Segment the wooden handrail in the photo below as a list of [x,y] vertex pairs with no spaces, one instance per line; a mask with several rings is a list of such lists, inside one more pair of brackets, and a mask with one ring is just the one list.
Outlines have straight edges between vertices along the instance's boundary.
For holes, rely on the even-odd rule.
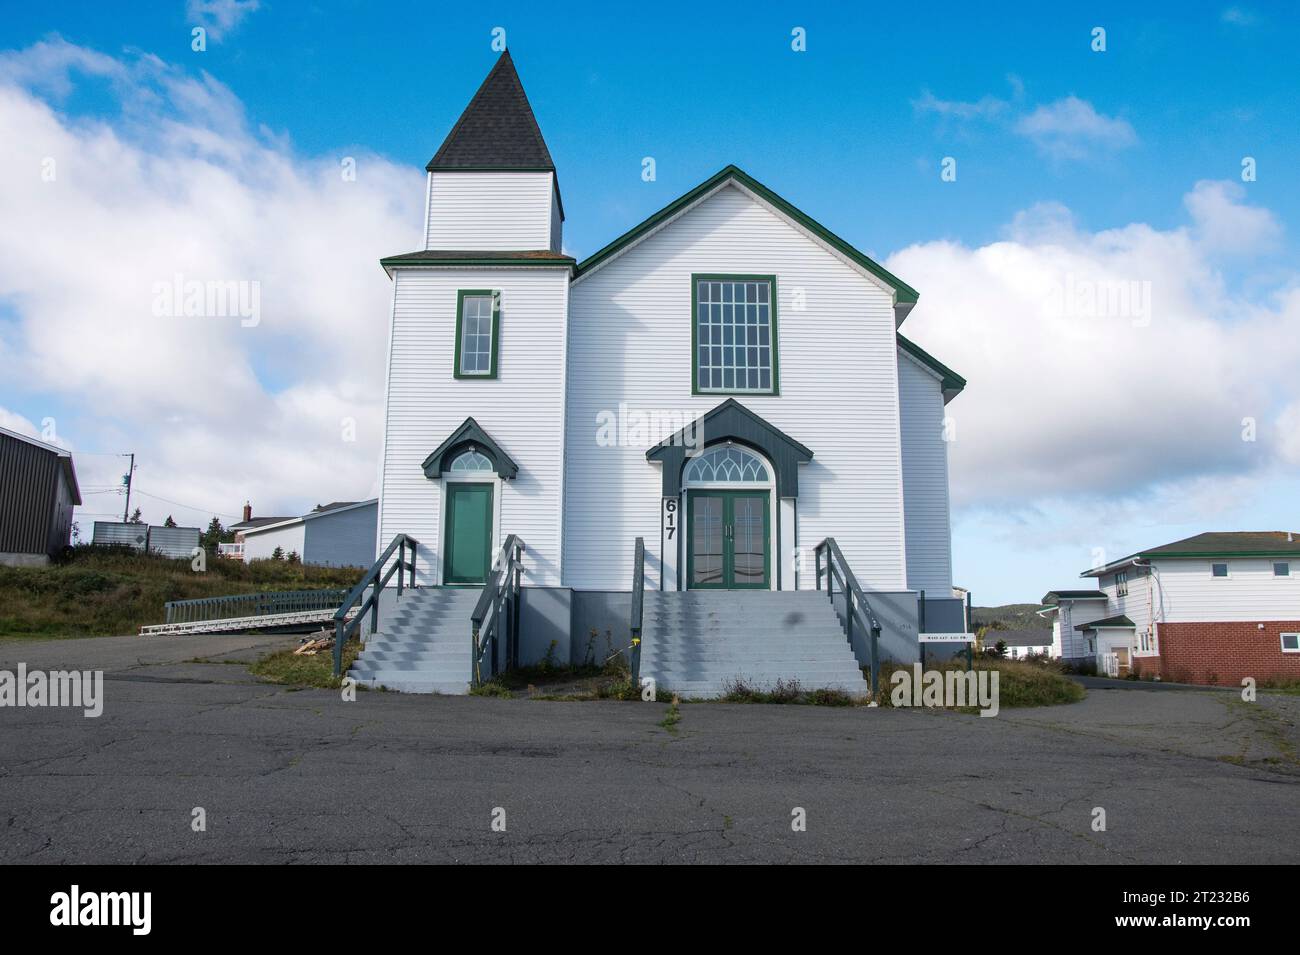
[[506,614],[507,640],[507,668],[514,666],[517,658],[522,577],[522,556],[527,546],[514,534],[508,536],[499,551],[491,572],[471,616],[472,658],[471,681],[474,686],[481,685],[483,678],[483,659],[487,651],[491,650],[490,675],[496,675],[496,646],[502,615]]
[[[838,578],[845,597],[845,614],[844,623],[846,638],[852,646],[854,618],[866,624],[870,635],[869,648],[872,698],[877,698],[879,686],[879,663],[878,642],[882,628],[867,598],[833,537],[826,537],[815,549],[816,589],[821,590],[823,553],[825,557],[828,600],[834,602],[834,580]],[[865,614],[865,618],[859,617],[859,611]]]
[[[336,679],[341,676],[343,645],[357,630],[367,611],[371,612],[371,633],[378,627],[379,595],[394,575],[398,574],[397,590],[400,597],[403,589],[404,571],[410,570],[410,587],[415,588],[418,541],[406,534],[398,534],[358,583],[347,595],[333,617],[335,636],[333,655],[333,674]],[[399,559],[384,573],[384,566],[396,551]],[[360,604],[358,611],[349,621],[348,615],[352,608]],[[362,600],[367,588],[374,587],[369,596]],[[406,560],[408,548],[410,552],[410,561]]]

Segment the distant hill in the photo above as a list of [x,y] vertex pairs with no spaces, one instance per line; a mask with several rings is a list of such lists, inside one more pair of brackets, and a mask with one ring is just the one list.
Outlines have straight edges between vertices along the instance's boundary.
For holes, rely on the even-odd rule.
[[976,627],[987,626],[1003,630],[1015,630],[1042,629],[1050,624],[1036,613],[1043,605],[1036,604],[1011,604],[994,607],[974,607],[972,611],[973,622]]

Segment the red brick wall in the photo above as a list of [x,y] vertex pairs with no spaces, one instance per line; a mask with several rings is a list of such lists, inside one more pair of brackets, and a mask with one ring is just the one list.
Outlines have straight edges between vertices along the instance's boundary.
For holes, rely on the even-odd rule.
[[1135,669],[1144,677],[1158,675],[1164,681],[1239,685],[1243,678],[1252,677],[1260,682],[1272,679],[1300,680],[1300,653],[1281,653],[1280,633],[1285,632],[1300,632],[1300,620],[1280,622],[1265,622],[1261,630],[1257,622],[1179,623],[1158,623],[1160,657],[1156,658],[1134,658]]

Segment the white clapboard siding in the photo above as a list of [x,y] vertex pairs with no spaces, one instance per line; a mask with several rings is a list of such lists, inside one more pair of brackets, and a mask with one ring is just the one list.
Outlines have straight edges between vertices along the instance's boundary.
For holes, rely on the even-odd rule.
[[426,249],[472,251],[515,251],[548,249],[552,244],[553,174],[548,172],[435,172],[430,175],[428,226]]
[[[411,533],[420,543],[420,582],[437,583],[436,557],[441,550],[442,482],[424,477],[421,462],[471,415],[519,466],[518,477],[501,485],[497,536],[519,534],[528,546],[525,582],[533,586],[560,584],[566,319],[568,279],[566,270],[553,268],[467,269],[397,269],[389,370],[379,547],[384,547],[397,533]],[[453,375],[457,291],[461,289],[495,289],[501,291],[498,377],[494,380],[457,379]]]
[[947,449],[943,436],[944,410],[941,379],[900,348],[898,352],[900,409],[908,587],[913,590],[926,590],[928,595],[944,596],[951,590],[951,546]]
[[1075,628],[1080,624],[1102,619],[1112,615],[1107,602],[1100,600],[1088,600],[1076,601],[1062,598],[1058,615],[1060,622],[1060,633],[1062,645],[1062,656],[1066,658],[1076,658],[1093,655],[1088,650],[1084,634]]
[[1139,634],[1149,628],[1152,615],[1152,590],[1149,577],[1146,572],[1138,568],[1130,567],[1128,571],[1127,594],[1119,595],[1115,574],[1103,575],[1099,581],[1100,589],[1108,597],[1105,616],[1125,615],[1135,623],[1135,634]]
[[1156,560],[1158,607],[1157,622],[1175,622],[1288,621],[1300,620],[1300,560],[1292,560],[1290,576],[1274,576],[1271,559],[1228,559],[1229,577],[1215,578],[1211,576],[1210,560]]
[[[616,411],[622,401],[638,411],[703,413],[727,399],[725,395],[692,395],[691,273],[748,273],[777,275],[780,396],[735,396],[745,406],[814,451],[814,460],[801,469],[798,508],[799,545],[810,548],[827,536],[835,536],[863,587],[897,591],[906,586],[895,326],[890,294],[737,186],[726,185],[658,232],[573,284],[570,308],[565,584],[581,589],[629,589],[635,537],[642,535],[652,556],[648,586],[657,586],[661,481],[659,466],[645,461],[645,447],[599,447],[596,441],[597,415]],[[811,551],[807,552],[800,586],[813,586]],[[794,290],[802,288],[807,310],[794,311]],[[783,541],[783,563],[789,567],[793,543]]]

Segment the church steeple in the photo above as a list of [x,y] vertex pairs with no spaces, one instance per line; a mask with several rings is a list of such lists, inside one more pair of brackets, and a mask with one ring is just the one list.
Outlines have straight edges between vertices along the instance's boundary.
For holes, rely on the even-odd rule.
[[431,172],[475,169],[548,171],[554,172],[555,167],[509,52],[505,50],[502,54],[426,168]]

